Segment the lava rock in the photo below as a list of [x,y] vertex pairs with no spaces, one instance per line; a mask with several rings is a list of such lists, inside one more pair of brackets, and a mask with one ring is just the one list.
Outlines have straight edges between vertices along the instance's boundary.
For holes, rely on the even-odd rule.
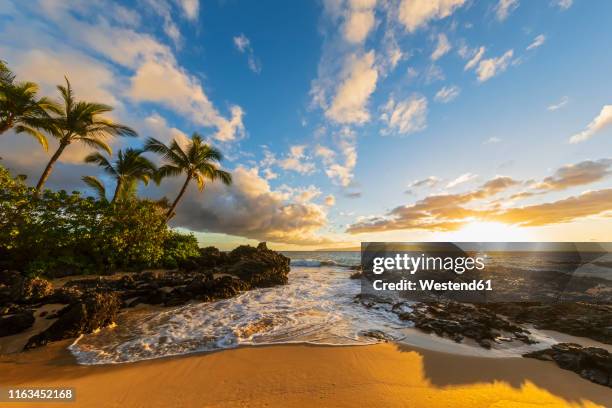
[[522,356],[528,358],[533,358],[545,361],[554,361],[561,368],[578,373],[581,377],[598,384],[610,387],[612,388],[612,354],[605,349],[593,347],[585,347],[572,343],[562,343],[554,345],[548,349],[531,352]]
[[35,318],[33,313],[31,310],[9,315],[0,317],[0,337],[8,336],[16,334],[21,332],[29,328],[34,324]]
[[264,287],[287,283],[290,269],[290,259],[287,257],[275,251],[268,249],[266,243],[262,242],[256,248],[246,245],[239,246],[228,254],[228,260],[231,265],[227,268],[227,272],[236,276],[248,283],[253,287]]
[[12,270],[5,270],[0,273],[0,305],[6,305],[10,303],[17,302],[20,300],[21,296],[24,278],[20,272]]
[[475,305],[450,301],[442,303],[418,303],[407,308],[404,302],[397,303],[392,307],[392,311],[397,314],[401,320],[412,321],[417,328],[426,333],[434,333],[439,336],[449,338],[456,342],[462,342],[465,337],[473,339],[483,348],[490,349],[493,342],[501,342],[500,338],[506,338],[523,342],[527,344],[532,344],[537,342],[528,336],[529,331],[511,322],[488,309]]
[[119,310],[120,302],[117,296],[112,293],[89,293],[79,302],[68,307],[50,327],[41,333],[29,339],[25,347],[26,350],[46,344],[47,342],[76,337],[85,333],[90,333],[97,329],[111,324],[115,319]]
[[531,324],[538,329],[547,330],[552,330],[580,337],[585,337],[608,344],[612,344],[612,304],[598,304],[583,302],[563,302],[544,304],[536,302],[526,303],[489,303],[482,306],[503,315],[518,323],[526,323]]

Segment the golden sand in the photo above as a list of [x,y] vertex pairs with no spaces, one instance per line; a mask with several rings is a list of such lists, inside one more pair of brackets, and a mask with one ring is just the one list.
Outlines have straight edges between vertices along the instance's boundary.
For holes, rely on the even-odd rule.
[[[393,344],[347,347],[332,347],[297,345],[253,347],[127,364],[100,366],[77,366],[70,354],[65,351],[66,341],[31,352],[0,357],[0,386],[22,386],[75,387],[77,402],[35,405],[49,407],[365,407],[497,407],[582,407],[609,406],[612,402],[612,390],[589,382],[572,372],[561,370],[552,363],[520,358],[498,359],[462,356],[414,349]],[[10,406],[32,406],[31,402],[4,404]]]

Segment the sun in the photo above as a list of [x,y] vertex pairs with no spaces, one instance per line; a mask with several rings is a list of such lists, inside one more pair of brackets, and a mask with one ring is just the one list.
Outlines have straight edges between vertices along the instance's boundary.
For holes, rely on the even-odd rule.
[[527,229],[498,222],[473,221],[467,224],[459,230],[444,234],[444,239],[450,242],[454,241],[457,242],[520,242],[529,241],[533,238]]

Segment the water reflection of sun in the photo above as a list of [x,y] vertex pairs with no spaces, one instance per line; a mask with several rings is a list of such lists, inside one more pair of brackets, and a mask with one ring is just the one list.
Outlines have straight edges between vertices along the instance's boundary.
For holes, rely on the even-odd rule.
[[445,241],[466,242],[521,242],[533,240],[533,237],[527,229],[498,222],[474,221],[468,223],[457,231],[445,233],[443,237]]

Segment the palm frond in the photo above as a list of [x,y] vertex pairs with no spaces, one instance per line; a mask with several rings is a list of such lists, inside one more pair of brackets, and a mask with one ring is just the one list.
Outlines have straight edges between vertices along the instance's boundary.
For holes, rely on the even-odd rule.
[[99,199],[104,200],[106,200],[106,190],[104,185],[99,179],[94,176],[83,176],[82,179],[85,183],[97,193]]
[[108,175],[116,176],[117,172],[113,165],[109,161],[108,159],[101,154],[97,152],[92,153],[85,157],[84,162],[92,164],[96,164],[102,168]]
[[112,150],[110,146],[105,142],[104,141],[94,137],[79,137],[79,138],[75,140],[78,140],[91,147],[95,149],[102,150],[106,152],[110,155],[112,154]]
[[156,171],[155,175],[156,179],[161,180],[164,178],[171,177],[179,176],[183,173],[183,169],[177,166],[171,165],[163,165]]
[[46,136],[42,133],[36,129],[25,125],[18,125],[14,127],[15,133],[25,133],[35,138],[43,148],[46,151],[48,151],[48,142]]

